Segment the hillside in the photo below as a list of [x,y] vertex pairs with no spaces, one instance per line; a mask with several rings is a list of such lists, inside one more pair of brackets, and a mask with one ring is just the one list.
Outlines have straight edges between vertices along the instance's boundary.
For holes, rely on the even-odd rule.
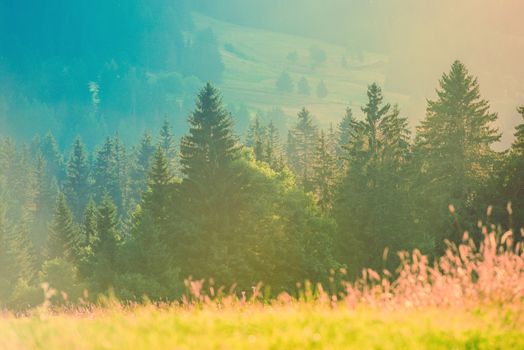
[[[384,71],[388,60],[388,56],[367,52],[358,52],[349,48],[324,42],[314,39],[241,26],[218,20],[193,12],[194,24],[200,29],[211,27],[218,39],[225,68],[223,83],[221,89],[227,102],[235,104],[244,104],[253,109],[267,110],[277,106],[282,108],[288,116],[294,116],[301,107],[305,106],[315,115],[322,126],[328,126],[330,122],[335,123],[339,121],[348,105],[357,109],[365,102],[367,85],[373,82],[377,82],[383,85],[385,81]],[[274,86],[282,71],[288,71],[295,86],[293,93],[282,93]],[[326,60],[314,68],[310,56],[310,48],[318,48],[325,52]],[[303,76],[308,80],[311,92],[309,96],[298,94],[296,84]],[[386,100],[401,104],[410,98],[407,96],[386,91]],[[323,79],[329,94],[324,98],[317,97],[316,92],[317,85]],[[294,52],[298,53],[296,61],[288,60],[288,55]],[[346,66],[341,63],[345,58]]]

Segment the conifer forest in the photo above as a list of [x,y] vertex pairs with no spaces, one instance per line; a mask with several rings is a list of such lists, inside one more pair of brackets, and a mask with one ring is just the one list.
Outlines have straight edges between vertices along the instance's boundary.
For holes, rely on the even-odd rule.
[[[426,3],[353,0],[268,2],[215,1],[134,1],[49,2],[0,0],[0,348],[11,349],[150,349],[230,349],[403,348],[514,349],[522,346],[524,299],[524,33],[515,14],[524,9],[517,0],[504,0],[497,8],[488,1]],[[468,6],[478,7],[478,18],[467,18],[475,11]],[[448,33],[470,27],[459,36]],[[414,34],[408,23],[421,29]]]

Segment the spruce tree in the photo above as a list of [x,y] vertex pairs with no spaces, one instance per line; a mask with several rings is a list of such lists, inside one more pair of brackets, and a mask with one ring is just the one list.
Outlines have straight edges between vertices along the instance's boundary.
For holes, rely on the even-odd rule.
[[271,120],[267,127],[266,140],[264,150],[264,159],[273,169],[278,170],[279,166],[278,165],[281,154],[279,133],[272,120]]
[[437,90],[437,99],[428,101],[426,117],[417,129],[415,152],[418,176],[417,182],[420,202],[417,206],[421,221],[429,225],[420,229],[431,233],[436,246],[443,248],[443,238],[458,240],[462,237],[462,232],[455,232],[447,209],[449,204],[455,205],[465,229],[471,229],[482,214],[480,210],[484,211],[476,201],[480,191],[485,187],[490,173],[492,173],[496,154],[491,148],[492,144],[500,139],[500,133],[491,125],[497,120],[497,115],[489,111],[490,107],[488,101],[482,99],[477,79],[471,75],[462,62],[454,61],[448,74],[443,74]]
[[233,134],[233,122],[231,116],[223,107],[221,97],[217,89],[208,83],[199,93],[195,109],[189,118],[190,129],[189,134],[183,137],[181,144],[181,156],[182,172],[193,185],[209,186],[208,180],[227,173],[229,164],[240,157],[238,141]]
[[120,239],[120,235],[117,226],[117,208],[108,194],[105,194],[97,212],[97,238],[92,248],[94,264],[92,268],[94,281],[102,291],[113,285],[115,278],[118,246]]
[[106,193],[110,196],[122,214],[126,203],[128,182],[127,169],[127,162],[125,149],[117,136],[114,137],[107,137],[106,140],[99,150],[97,151],[93,169],[94,191],[95,199],[100,202]]
[[182,138],[181,149],[181,157],[182,171],[185,176],[181,185],[181,200],[183,200],[184,221],[194,227],[193,233],[187,237],[187,246],[183,255],[195,264],[194,268],[200,276],[204,275],[217,277],[223,273],[216,271],[227,269],[227,263],[220,263],[220,259],[226,259],[227,249],[227,244],[231,242],[235,219],[241,209],[241,202],[239,198],[242,194],[241,171],[233,166],[240,157],[240,147],[233,133],[233,126],[231,116],[222,106],[221,97],[217,89],[208,84],[198,94],[195,111],[189,117],[190,128],[188,134]]
[[53,135],[49,131],[44,138],[40,146],[40,151],[46,161],[46,173],[48,177],[52,179],[55,178],[58,183],[60,183],[64,180],[65,176],[65,171],[63,158],[56,141]]
[[349,136],[342,142],[347,142],[343,147],[344,151],[343,156],[347,161],[347,170],[338,191],[334,211],[339,228],[338,244],[340,260],[352,268],[352,273],[357,273],[363,266],[381,267],[379,258],[386,247],[394,251],[411,248],[415,242],[410,229],[404,224],[410,221],[410,213],[407,204],[408,185],[406,171],[409,147],[409,133],[406,119],[400,117],[398,109],[384,102],[381,89],[376,83],[368,87],[368,102],[362,109],[365,120],[353,121],[350,113],[346,113],[346,125]]
[[67,166],[66,173],[65,192],[68,203],[70,203],[75,218],[80,219],[89,197],[90,188],[89,177],[89,165],[86,151],[80,137],[77,137],[74,142]]
[[177,151],[176,140],[172,130],[172,127],[167,118],[165,118],[159,133],[158,142],[158,146],[161,147],[168,162],[171,171],[174,175],[177,168]]
[[151,164],[151,160],[155,151],[151,135],[146,131],[143,135],[136,151],[135,160],[132,167],[131,176],[131,180],[133,196],[137,203],[141,195],[147,188],[147,177]]
[[314,156],[314,161],[312,167],[312,186],[317,199],[317,203],[323,213],[327,213],[332,207],[336,182],[336,164],[335,155],[332,149],[330,149],[324,130],[322,130],[318,141]]
[[47,248],[47,259],[51,260],[56,258],[65,259],[73,263],[79,260],[79,237],[73,219],[71,211],[69,208],[64,194],[61,191],[58,196],[52,222],[49,229]]
[[312,188],[310,183],[312,174],[311,168],[316,145],[317,133],[317,129],[313,122],[313,119],[309,111],[304,108],[298,113],[298,119],[292,130],[292,142],[294,143],[296,164],[291,163],[290,165],[295,173],[300,183],[307,192]]
[[[524,228],[524,122],[516,126],[516,130],[514,134],[514,140],[508,154],[506,165],[503,169],[503,191],[504,197],[501,199],[506,202],[511,200],[512,206],[512,215],[510,224],[516,236],[522,238],[521,228]],[[517,109],[524,120],[524,106]]]
[[256,160],[263,160],[264,156],[264,149],[265,145],[264,141],[265,137],[265,129],[260,123],[259,118],[257,114],[250,124],[246,141],[246,146],[254,148],[253,149]]
[[95,245],[98,239],[97,220],[97,208],[95,203],[91,197],[88,202],[84,211],[83,218],[81,233],[81,238],[80,242],[83,247],[91,246]]

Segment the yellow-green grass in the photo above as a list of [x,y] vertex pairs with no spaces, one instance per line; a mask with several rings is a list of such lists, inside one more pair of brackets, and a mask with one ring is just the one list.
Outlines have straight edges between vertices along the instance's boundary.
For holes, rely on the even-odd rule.
[[[364,52],[361,57],[357,57],[352,49],[309,38],[236,25],[194,13],[193,18],[197,28],[212,28],[218,39],[225,68],[224,80],[221,89],[227,102],[240,103],[264,110],[277,106],[282,108],[289,115],[295,115],[301,107],[305,106],[315,115],[323,126],[327,126],[330,122],[338,122],[342,117],[347,106],[358,108],[365,102],[367,86],[373,82],[383,85],[385,81],[385,67],[388,59],[387,55]],[[292,93],[282,93],[276,89],[275,82],[283,71],[288,71],[296,85],[300,78],[305,77],[309,82],[311,92],[309,96],[300,95],[296,90]],[[326,61],[313,69],[308,51],[313,47],[321,48],[326,54]],[[393,102],[402,104],[409,100],[408,96],[386,92],[387,99]],[[316,86],[323,79],[329,92],[326,98],[317,98],[316,93]],[[289,52],[297,52],[298,60],[295,64],[287,59]],[[348,63],[346,67],[341,64],[342,57],[346,57]],[[229,44],[233,51],[226,49]]]
[[471,311],[452,309],[399,310],[391,311],[364,309],[355,311],[340,307],[333,309],[305,304],[295,304],[290,306],[244,306],[228,307],[222,310],[206,307],[189,311],[178,307],[162,308],[143,306],[127,311],[119,308],[95,311],[87,314],[67,313],[53,315],[43,314],[18,318],[6,315],[0,318],[0,348],[4,350],[15,349],[418,349],[524,349],[524,323],[518,312],[494,308]]

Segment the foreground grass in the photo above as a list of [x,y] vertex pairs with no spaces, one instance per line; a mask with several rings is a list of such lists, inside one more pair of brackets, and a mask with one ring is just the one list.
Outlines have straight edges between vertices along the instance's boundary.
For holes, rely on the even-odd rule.
[[382,311],[366,309],[354,311],[341,307],[335,309],[310,305],[292,305],[288,306],[240,306],[222,309],[210,308],[187,310],[179,308],[158,308],[151,306],[138,307],[132,310],[114,309],[99,310],[83,314],[76,313],[42,314],[18,318],[7,315],[0,317],[0,349],[11,349],[317,349],[321,348],[330,349],[524,349],[524,325],[520,312],[496,308],[468,311],[460,311],[453,309],[412,311]]

